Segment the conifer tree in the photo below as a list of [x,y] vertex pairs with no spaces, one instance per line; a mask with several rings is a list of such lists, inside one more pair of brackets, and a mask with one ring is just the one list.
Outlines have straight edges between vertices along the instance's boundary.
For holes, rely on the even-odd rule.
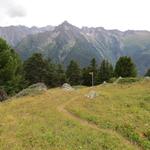
[[110,79],[111,78],[112,78],[114,73],[113,72],[113,67],[107,60],[103,60],[98,71],[98,74],[97,79],[99,83],[101,83],[105,81],[109,81]]
[[90,73],[90,69],[88,66],[87,68],[83,68],[82,71],[82,84],[87,86],[91,86],[92,85],[92,81]]
[[150,76],[150,69],[148,69],[145,75],[146,76]]
[[120,57],[116,64],[115,69],[115,73],[116,77],[120,77],[118,76],[125,77],[136,77],[137,73],[135,65],[130,57],[126,56],[122,56],[124,57]]
[[54,73],[53,77],[54,75],[54,86],[60,86],[64,83],[66,82],[66,75],[64,69],[61,64],[57,64],[59,65],[56,65]]
[[21,73],[22,63],[19,57],[15,51],[8,45],[6,41],[1,38],[0,39],[0,86],[4,88],[8,94],[12,94],[18,91],[20,87],[20,85],[19,85],[22,79]]
[[50,75],[50,69],[49,62],[43,58],[42,54],[38,53],[34,53],[33,55],[24,62],[24,70],[25,78],[28,82],[29,84],[33,84],[39,82],[49,83],[48,78],[49,78],[53,75]]
[[93,81],[95,86],[97,83],[97,73],[98,73],[96,60],[97,59],[93,58],[90,63],[90,64],[86,69],[85,67],[82,71],[82,84],[84,85],[91,86],[92,84],[92,78],[91,74],[93,74]]
[[81,82],[81,71],[79,65],[73,60],[71,60],[69,65],[68,66],[66,71],[66,75],[68,82],[72,85],[79,85]]

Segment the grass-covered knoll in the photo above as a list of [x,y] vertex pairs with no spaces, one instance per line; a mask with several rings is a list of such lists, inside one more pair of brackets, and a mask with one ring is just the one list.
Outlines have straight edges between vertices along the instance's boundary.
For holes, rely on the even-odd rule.
[[150,149],[150,82],[148,81],[141,81],[136,83],[128,84],[119,84],[113,85],[113,84],[102,86],[98,86],[93,89],[99,93],[99,97],[98,97],[94,100],[89,100],[84,97],[78,99],[67,106],[67,110],[68,110],[79,117],[87,120],[95,124],[100,128],[113,130],[122,135],[122,136],[138,146],[143,149]]
[[[97,98],[91,100],[86,98],[85,96],[92,88],[82,88],[78,87],[75,91],[65,91],[62,89],[51,89],[40,95],[34,96],[29,96],[4,102],[0,104],[0,149],[4,150],[8,149],[11,150],[74,150],[120,150],[149,149],[150,140],[149,140],[150,132],[149,134],[150,118],[150,82],[140,82],[142,83],[137,83],[122,85],[122,84],[98,86],[93,88],[100,94]],[[89,124],[85,122],[86,120],[90,122]]]

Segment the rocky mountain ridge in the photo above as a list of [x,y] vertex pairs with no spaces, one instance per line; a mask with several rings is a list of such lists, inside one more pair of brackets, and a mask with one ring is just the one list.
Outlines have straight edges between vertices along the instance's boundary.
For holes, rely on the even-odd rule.
[[[84,27],[79,29],[66,21],[61,24],[55,27],[41,28],[28,28],[24,27],[24,29],[18,29],[18,27],[15,35],[17,39],[10,40],[13,33],[9,32],[7,35],[7,32],[4,34],[8,36],[3,36],[16,50],[20,54],[23,59],[26,59],[30,56],[35,52],[40,52],[46,57],[50,58],[57,63],[61,63],[67,66],[71,59],[77,60],[81,67],[87,66],[92,58],[95,57],[99,64],[103,59],[108,59],[113,65],[120,56],[125,56],[123,55],[131,56],[138,68],[139,74],[144,74],[150,66],[150,31],[139,31],[129,30],[124,32],[117,30],[107,30],[101,27],[93,28]],[[0,36],[2,36],[1,31],[2,30],[0,27]]]

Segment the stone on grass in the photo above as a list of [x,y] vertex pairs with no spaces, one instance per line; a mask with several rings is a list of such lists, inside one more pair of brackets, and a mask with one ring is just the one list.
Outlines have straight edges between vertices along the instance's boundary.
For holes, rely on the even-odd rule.
[[114,81],[114,84],[118,83],[121,79],[124,79],[121,77],[122,76],[118,77],[116,81]]
[[62,86],[63,89],[67,91],[73,91],[75,89],[73,88],[72,87],[70,84],[67,83],[64,83]]
[[38,83],[34,84],[25,89],[24,89],[16,95],[16,97],[29,96],[27,95],[32,96],[39,94],[40,94],[45,91],[47,90],[47,86],[43,83]]
[[150,77],[149,76],[145,76],[146,81],[147,80],[150,80]]
[[45,90],[46,91],[47,90],[47,86],[43,83],[37,83],[35,84],[34,84],[28,87],[28,88],[33,89],[37,89],[39,91],[44,91]]
[[107,84],[106,80],[105,82],[104,80],[103,84]]
[[87,94],[85,96],[90,99],[93,99],[97,97],[98,96],[97,92],[92,90],[93,91],[91,91]]

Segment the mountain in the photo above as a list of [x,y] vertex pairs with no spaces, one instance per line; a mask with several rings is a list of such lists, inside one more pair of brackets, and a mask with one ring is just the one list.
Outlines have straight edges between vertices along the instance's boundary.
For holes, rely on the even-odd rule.
[[[66,21],[61,24],[55,27],[49,29],[43,28],[28,28],[24,27],[24,30],[20,30],[16,32],[16,39],[13,39],[13,43],[11,40],[12,33],[6,34],[7,40],[10,44],[14,46],[16,50],[21,56],[25,60],[35,52],[40,52],[45,56],[51,58],[53,61],[64,64],[66,67],[71,59],[77,60],[81,67],[87,66],[92,58],[95,57],[99,64],[103,59],[108,59],[113,65],[120,56],[125,56],[123,55],[131,56],[138,68],[139,74],[144,74],[150,66],[150,32],[146,31],[139,31],[129,30],[124,32],[117,30],[107,30],[103,28],[99,27],[95,28],[91,28],[85,27],[81,28],[75,27]],[[16,27],[17,29],[20,27]],[[0,34],[1,36],[1,31]]]
[[53,30],[55,28],[52,26],[48,26],[40,28],[34,27],[30,28],[23,26],[11,26],[7,27],[0,27],[0,36],[6,40],[7,40],[8,43],[14,47],[24,38],[28,35],[33,34],[35,34],[47,31]]

